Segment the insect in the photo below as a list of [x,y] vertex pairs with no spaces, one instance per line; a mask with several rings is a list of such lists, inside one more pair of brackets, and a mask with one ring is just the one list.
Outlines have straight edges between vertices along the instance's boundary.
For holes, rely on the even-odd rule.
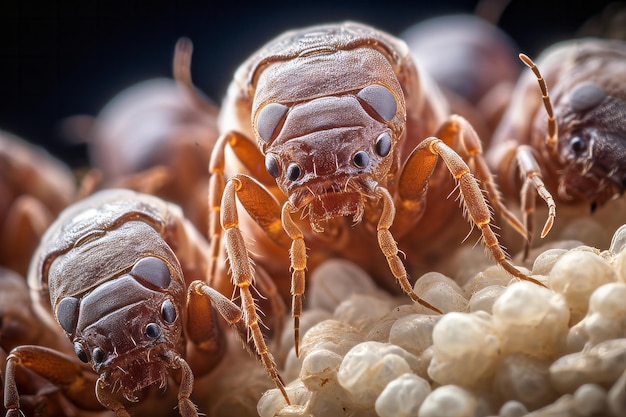
[[[419,63],[421,69],[430,73],[455,106],[458,95],[479,115],[470,121],[480,134],[483,144],[490,139],[491,135],[510,99],[512,91],[520,73],[520,67],[514,53],[519,50],[514,40],[494,23],[498,19],[480,15],[478,9],[476,14],[456,14],[439,16],[420,21],[404,30],[400,36],[407,43],[415,61]],[[477,127],[481,127],[481,119],[485,125],[485,133]]]
[[0,264],[24,276],[26,275],[30,258],[38,243],[39,239],[58,213],[76,197],[76,180],[70,168],[42,148],[27,142],[17,136],[5,131],[0,131],[0,204]]
[[185,216],[204,234],[208,229],[208,173],[207,168],[211,151],[217,136],[217,119],[218,107],[207,98],[203,96],[185,80],[189,77],[192,47],[189,39],[183,38],[176,43],[173,61],[173,78],[164,77],[146,80],[128,87],[114,96],[95,117],[87,116],[70,117],[64,124],[67,136],[73,140],[86,143],[92,168],[101,176],[96,188],[127,188],[144,193],[154,195],[181,206]]
[[[473,161],[478,178],[488,178],[479,139],[466,119],[449,114],[444,96],[426,74],[418,72],[403,41],[366,25],[350,22],[291,30],[268,43],[239,67],[223,101],[219,122],[222,134],[215,145],[210,164],[210,233],[213,253],[208,282],[225,273],[222,260],[228,258],[234,285],[248,289],[257,277],[266,274],[276,280],[279,290],[291,289],[296,354],[298,350],[299,322],[305,288],[305,271],[332,257],[346,257],[364,267],[385,287],[394,290],[398,284],[411,299],[436,312],[440,311],[414,293],[398,247],[404,247],[405,263],[411,268],[428,264],[449,251],[450,235],[465,234],[468,229],[456,227],[455,221],[466,222],[455,200],[446,198],[458,182],[465,208],[498,263],[518,278],[534,280],[517,270],[506,257],[491,227],[490,211],[482,191],[463,158]],[[254,259],[255,276],[249,257]]]
[[[621,196],[626,188],[626,124],[623,117],[626,113],[626,89],[624,85],[626,70],[626,43],[618,40],[605,40],[597,38],[584,38],[560,42],[547,49],[538,57],[536,66],[528,57],[522,57],[530,69],[520,78],[510,105],[494,135],[492,144],[485,157],[496,175],[505,194],[520,198],[525,227],[534,235],[534,216],[537,192],[549,207],[548,218],[541,232],[541,237],[546,236],[552,226],[556,213],[556,203],[589,207],[590,212]],[[541,87],[543,99],[537,92],[537,78]],[[551,89],[548,96],[547,85]]]
[[181,416],[198,416],[191,397],[195,377],[205,374],[215,367],[223,357],[226,340],[216,312],[234,328],[246,345],[261,361],[278,387],[285,390],[263,338],[248,342],[247,333],[259,333],[255,310],[244,312],[235,304],[202,281],[191,278],[206,276],[207,243],[193,226],[183,218],[180,208],[155,197],[126,190],[111,189],[99,192],[65,209],[44,235],[29,272],[29,286],[36,295],[36,305],[49,313],[63,330],[73,357],[47,347],[34,345],[18,346],[9,353],[6,366],[4,403],[9,415],[17,415],[21,406],[15,380],[16,368],[25,367],[57,385],[70,400],[87,410],[107,408],[122,416],[130,415],[127,408],[140,398],[149,397],[151,388],[161,389],[169,383],[178,383],[177,404]]

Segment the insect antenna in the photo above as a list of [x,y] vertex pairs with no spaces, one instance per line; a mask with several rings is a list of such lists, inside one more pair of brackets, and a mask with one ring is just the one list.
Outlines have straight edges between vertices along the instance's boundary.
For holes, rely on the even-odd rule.
[[554,154],[556,153],[557,137],[558,136],[556,119],[553,110],[546,83],[535,63],[526,55],[520,52],[519,57],[533,72],[539,84],[541,90],[544,107],[548,115],[548,134],[546,139],[546,143],[550,152]]

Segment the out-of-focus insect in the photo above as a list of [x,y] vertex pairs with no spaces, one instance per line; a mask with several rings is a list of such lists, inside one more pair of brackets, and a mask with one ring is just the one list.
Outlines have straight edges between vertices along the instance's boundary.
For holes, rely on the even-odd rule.
[[67,136],[73,140],[87,143],[91,165],[100,176],[97,188],[126,188],[160,197],[182,207],[184,215],[204,234],[208,229],[208,164],[212,148],[218,136],[217,127],[218,107],[205,97],[200,97],[198,91],[187,81],[190,77],[191,42],[184,38],[176,44],[173,62],[173,79],[166,77],[147,80],[129,87],[112,98],[95,117],[83,115],[69,118],[64,125]]
[[[480,16],[477,10],[477,14],[461,14],[445,15],[427,19],[418,22],[404,30],[400,36],[408,45],[414,59],[419,65],[421,70],[428,72],[447,95],[455,111],[461,103],[457,104],[457,96],[468,103],[478,116],[470,120],[480,134],[484,145],[491,135],[509,101],[520,72],[520,66],[515,54],[519,49],[514,40],[493,22],[498,19]],[[485,124],[486,132],[480,130],[481,120]]]
[[[58,386],[67,398],[78,403],[80,409],[108,408],[120,416],[128,416],[127,404],[150,394],[149,388],[163,389],[171,379],[179,384],[177,399],[180,415],[196,417],[197,411],[191,399],[194,378],[207,373],[219,363],[224,353],[225,340],[216,312],[220,314],[264,365],[272,379],[280,389],[285,389],[262,337],[248,342],[247,333],[260,334],[255,310],[243,312],[239,307],[201,280],[191,281],[192,277],[205,277],[209,246],[196,229],[183,218],[180,208],[155,197],[126,190],[106,190],[97,193],[65,209],[46,232],[31,264],[28,280],[42,314],[55,319],[71,342],[69,346],[76,354],[72,357],[52,349],[37,345],[18,346],[11,351],[7,360],[4,403],[9,415],[19,415],[20,403],[15,381],[16,369],[23,365]],[[92,371],[76,360],[76,356],[83,362],[91,365]],[[95,372],[99,376],[95,382],[89,376]]]
[[70,168],[43,149],[5,131],[0,132],[0,264],[26,277],[30,258],[41,237],[56,215],[76,197],[76,180]]
[[[534,233],[534,217],[536,192],[546,201],[549,209],[548,218],[541,233],[542,238],[550,231],[556,214],[556,203],[589,207],[591,212],[606,203],[623,195],[626,185],[626,41],[585,38],[560,42],[547,49],[538,57],[536,66],[528,57],[520,56],[531,69],[522,75],[517,86],[510,106],[495,134],[486,157],[507,196],[520,199],[525,223],[532,237]],[[542,95],[537,94],[537,79],[541,87]],[[548,97],[547,85],[551,89]],[[557,192],[553,197],[551,190]]]
[[[447,198],[458,182],[465,208],[498,263],[516,277],[530,280],[507,259],[491,227],[490,211],[482,191],[463,157],[472,160],[479,178],[492,181],[481,156],[481,142],[470,125],[460,116],[450,116],[444,96],[426,74],[418,73],[405,42],[362,24],[351,23],[323,25],[287,32],[270,42],[240,66],[229,88],[220,115],[220,136],[212,154],[210,192],[212,255],[211,280],[223,272],[220,257],[227,255],[235,286],[248,290],[258,276],[268,273],[283,290],[291,288],[296,351],[298,347],[298,329],[305,285],[305,270],[331,257],[341,257],[356,261],[388,288],[397,291],[394,281],[415,301],[434,311],[440,311],[414,293],[398,247],[405,248],[405,262],[411,268],[429,264],[449,252],[450,239],[467,233],[457,201]],[[246,242],[244,236],[253,237],[254,242]],[[254,259],[255,275],[249,253]],[[292,218],[299,211],[301,219]]]

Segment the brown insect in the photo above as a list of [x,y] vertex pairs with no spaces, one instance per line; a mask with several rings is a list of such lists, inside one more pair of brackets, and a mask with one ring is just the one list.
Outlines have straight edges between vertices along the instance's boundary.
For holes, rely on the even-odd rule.
[[[540,236],[545,237],[552,226],[556,213],[556,204],[587,206],[592,212],[610,200],[620,197],[626,188],[626,41],[585,38],[561,42],[552,46],[540,55],[536,66],[528,57],[520,56],[531,69],[520,78],[508,110],[494,135],[492,145],[485,157],[497,175],[504,191],[511,197],[519,196],[523,212],[524,224],[533,236],[536,191],[549,207],[548,217]],[[543,95],[537,94],[537,78]],[[548,97],[547,85],[551,89]]]
[[83,115],[69,118],[64,124],[67,137],[87,144],[92,171],[100,175],[96,188],[128,188],[140,192],[154,195],[181,206],[184,214],[204,235],[208,229],[208,164],[211,151],[218,136],[217,127],[218,107],[205,97],[199,97],[199,93],[186,81],[190,76],[191,42],[182,38],[176,45],[173,62],[174,79],[165,77],[146,80],[128,87],[114,96],[95,117]]
[[[37,305],[58,323],[69,340],[64,351],[37,345],[17,346],[7,357],[4,405],[10,415],[19,415],[20,399],[15,380],[18,367],[25,367],[58,386],[65,396],[81,410],[110,409],[120,416],[129,415],[126,407],[171,383],[178,383],[177,404],[182,416],[197,416],[196,408],[190,398],[195,377],[208,373],[220,362],[224,353],[226,339],[216,313],[235,329],[244,343],[261,361],[278,387],[284,389],[272,358],[262,338],[251,343],[247,339],[248,331],[259,333],[255,311],[242,312],[240,308],[201,280],[191,281],[195,277],[205,277],[208,254],[208,245],[193,226],[183,218],[180,208],[155,197],[126,190],[105,190],[97,193],[65,209],[45,234],[32,263],[28,278],[30,288],[38,297]],[[73,357],[66,354],[67,350],[74,351]]]
[[70,168],[42,148],[27,142],[11,133],[0,130],[0,264],[24,276],[26,275],[30,258],[44,232],[59,212],[74,200],[76,193],[76,180]]
[[[476,14],[455,14],[438,16],[420,21],[404,30],[400,36],[408,45],[413,57],[423,71],[429,72],[455,106],[459,97],[469,105],[483,121],[476,116],[470,121],[480,134],[484,145],[490,138],[492,133],[509,101],[513,89],[521,71],[515,55],[519,49],[514,40],[497,25],[498,17],[481,16],[481,11],[477,9]],[[458,109],[468,113],[466,108]],[[483,123],[485,131],[481,130]]]
[[[516,277],[533,280],[517,270],[506,257],[492,229],[490,211],[482,191],[464,158],[474,164],[479,179],[491,179],[481,156],[481,142],[471,126],[463,117],[450,115],[443,95],[426,74],[418,72],[405,42],[363,24],[350,23],[322,25],[285,33],[267,44],[239,67],[222,106],[220,128],[222,133],[214,149],[210,166],[210,231],[213,252],[209,283],[227,273],[219,257],[228,257],[233,283],[247,293],[257,277],[271,275],[280,290],[291,289],[296,351],[298,347],[298,330],[305,286],[305,271],[334,256],[350,259],[367,269],[381,284],[394,291],[396,282],[415,301],[436,312],[440,311],[414,293],[405,265],[412,269],[430,265],[450,251],[449,244],[468,231],[457,201],[447,198],[458,182],[465,209],[498,263]],[[254,303],[244,300],[251,311]],[[404,264],[399,247],[404,248]]]

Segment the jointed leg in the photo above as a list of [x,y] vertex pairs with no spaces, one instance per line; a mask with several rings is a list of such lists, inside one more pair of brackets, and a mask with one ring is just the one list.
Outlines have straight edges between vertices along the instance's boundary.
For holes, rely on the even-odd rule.
[[292,296],[292,315],[294,319],[294,343],[296,356],[299,356],[299,321],[302,310],[302,299],[305,289],[305,273],[307,261],[306,256],[306,247],[303,234],[301,230],[295,223],[290,215],[294,208],[288,201],[283,206],[281,215],[283,227],[287,234],[292,240],[290,253],[292,276],[291,292]]
[[269,351],[259,325],[259,318],[256,305],[250,288],[254,282],[254,277],[247,249],[239,225],[236,201],[236,194],[243,189],[243,181],[246,185],[246,190],[254,184],[248,176],[237,176],[229,180],[224,190],[221,208],[221,224],[225,234],[226,248],[231,270],[233,284],[239,288],[243,315],[243,319],[252,336],[255,347],[267,372],[282,393],[287,403],[290,403],[282,381],[279,376],[273,357]]
[[389,229],[393,223],[395,212],[393,201],[391,196],[387,190],[381,186],[376,189],[377,194],[383,201],[383,210],[377,227],[378,241],[381,249],[387,260],[390,270],[399,283],[404,292],[414,301],[440,314],[444,314],[441,311],[416,295],[408,279],[406,270],[402,262],[398,256],[399,251],[395,241]]
[[528,241],[530,236],[527,229],[512,212],[510,212],[503,202],[492,173],[487,164],[483,156],[482,143],[476,132],[469,122],[461,116],[453,115],[450,119],[443,124],[435,136],[439,138],[448,146],[456,151],[468,164],[473,170],[481,185],[487,193],[492,206],[496,212],[500,215],[523,237]]
[[484,242],[487,247],[491,252],[496,262],[512,275],[518,278],[529,281],[541,286],[545,286],[542,283],[520,272],[507,258],[499,243],[497,238],[490,225],[491,221],[491,216],[489,208],[476,179],[472,175],[468,166],[454,150],[435,137],[426,138],[416,149],[414,155],[422,153],[430,153],[438,156],[442,158],[451,173],[459,183],[464,203],[473,222],[480,228]]

